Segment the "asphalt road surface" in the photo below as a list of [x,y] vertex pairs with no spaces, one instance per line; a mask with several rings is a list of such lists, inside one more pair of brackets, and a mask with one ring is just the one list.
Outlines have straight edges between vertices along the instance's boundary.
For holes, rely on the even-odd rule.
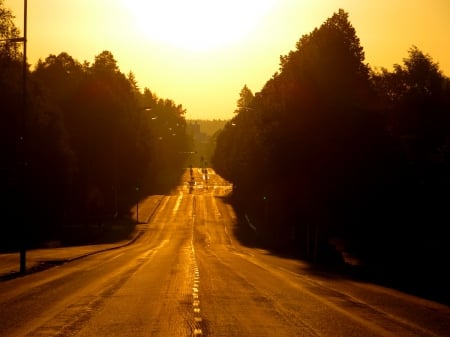
[[357,282],[330,274],[313,272],[306,263],[273,255],[266,251],[243,246],[233,235],[236,216],[231,206],[225,203],[221,197],[230,192],[231,187],[211,170],[207,183],[201,178],[201,171],[195,169],[196,183],[190,192],[189,179],[170,195],[164,196],[156,211],[144,228],[144,232],[135,243],[121,248],[96,254],[37,273],[0,283],[0,336],[31,336],[35,337],[64,336],[90,337],[189,336],[277,336],[365,337],[380,336],[450,336],[450,307],[371,284]]

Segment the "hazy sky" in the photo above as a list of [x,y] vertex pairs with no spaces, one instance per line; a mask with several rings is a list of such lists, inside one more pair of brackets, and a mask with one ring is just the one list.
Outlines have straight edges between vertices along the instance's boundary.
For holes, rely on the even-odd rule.
[[[308,34],[340,8],[348,12],[350,21],[355,28],[366,54],[366,61],[374,68],[384,67],[391,69],[393,64],[402,62],[411,46],[415,45],[438,62],[445,75],[450,76],[450,0],[340,0],[117,0],[28,0],[28,59],[33,66],[39,58],[45,59],[49,55],[66,52],[79,61],[93,61],[95,56],[104,50],[112,52],[122,72],[133,71],[141,88],[148,87],[161,98],[170,98],[187,109],[187,118],[226,119],[232,117],[241,88],[246,84],[253,92],[260,91],[264,84],[278,69],[280,57],[295,49],[295,44],[303,34]],[[5,0],[5,6],[13,10],[18,28],[23,30],[23,0]]]

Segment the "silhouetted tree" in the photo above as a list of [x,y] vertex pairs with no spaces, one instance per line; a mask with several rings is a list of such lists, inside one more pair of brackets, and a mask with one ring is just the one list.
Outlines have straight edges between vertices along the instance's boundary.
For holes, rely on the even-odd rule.
[[[15,170],[18,157],[15,144],[19,133],[18,117],[22,112],[22,94],[21,61],[19,53],[2,53],[0,80],[2,101],[1,145],[2,151],[1,181],[9,187],[3,191],[7,196],[20,192],[28,198],[19,206],[7,205],[6,218],[13,218],[17,210],[27,209],[34,217],[33,226],[26,230],[36,243],[63,237],[64,224],[98,222],[121,214],[125,216],[138,197],[144,197],[158,182],[154,175],[163,176],[162,171],[180,175],[186,146],[184,108],[168,99],[162,100],[146,89],[141,94],[133,72],[125,76],[119,69],[112,53],[108,51],[102,51],[91,65],[86,61],[82,64],[64,52],[57,55],[50,55],[44,60],[39,60],[34,71],[28,74],[26,132],[28,143],[26,151],[27,175],[21,178],[22,184],[18,186]],[[1,238],[16,235],[12,226]],[[19,204],[16,198],[8,198],[12,203]],[[2,50],[11,46],[1,44]],[[14,242],[8,239],[13,247]]]
[[[449,167],[450,111],[450,96],[449,79],[442,74],[437,63],[413,45],[408,52],[408,57],[403,60],[403,65],[396,64],[391,72],[384,69],[373,74],[374,85],[378,92],[381,108],[386,121],[386,127],[397,143],[404,161],[401,178],[398,183],[402,190],[396,191],[398,210],[399,208],[398,224],[390,236],[390,249],[386,249],[391,255],[393,251],[404,253],[393,254],[405,264],[426,260],[426,265],[443,263],[442,257],[446,255],[442,238],[449,218],[446,210],[449,200],[447,191],[450,183]],[[426,231],[422,228],[426,223]],[[421,247],[419,252],[416,247]]]
[[[266,208],[265,214],[260,220],[262,228],[266,222],[265,236],[274,243],[283,245],[294,239],[305,250],[305,245],[316,246],[333,234],[344,231],[346,226],[363,226],[366,210],[372,207],[378,193],[374,186],[386,164],[383,149],[387,140],[380,120],[374,110],[375,96],[371,85],[368,66],[364,62],[364,53],[346,12],[340,9],[319,28],[301,38],[296,45],[297,49],[281,57],[280,69],[253,98],[250,109],[238,109],[238,113],[218,138],[215,159],[218,168],[230,181],[239,182],[236,193],[247,193],[243,199],[255,204],[256,211]],[[316,231],[318,240],[307,243],[298,241],[309,232]],[[242,185],[248,185],[249,189],[238,189]]]
[[14,21],[15,17],[10,9],[6,7],[3,0],[0,0],[0,39],[2,40],[1,44],[0,53],[0,60],[19,59],[20,55],[20,45],[13,41],[9,40],[20,37],[20,33],[19,29],[15,26]]
[[37,79],[48,90],[52,100],[63,110],[67,109],[71,99],[73,96],[85,74],[82,64],[77,61],[65,52],[63,52],[57,55],[50,54],[44,61],[38,60],[37,64],[33,73],[33,77]]
[[[4,219],[1,223],[0,232],[0,245],[4,247],[5,245],[12,246],[17,242],[18,236],[18,222],[13,220],[18,210],[17,204],[19,200],[19,178],[17,172],[19,158],[17,148],[17,144],[19,135],[20,123],[19,117],[22,112],[22,72],[21,55],[19,51],[19,45],[16,43],[11,43],[3,40],[0,44],[0,99],[1,103],[0,124],[0,185],[3,187],[0,192],[2,201],[1,210]],[[0,0],[0,39],[5,40],[19,37],[19,31],[13,21],[14,17],[11,11],[5,7],[3,0]]]
[[252,92],[247,86],[248,85],[243,85],[245,86],[241,89],[240,96],[237,102],[237,108],[234,113],[239,113],[240,111],[244,109],[248,109],[250,107],[253,100],[254,96]]
[[[5,189],[2,189],[2,200],[6,201],[5,210],[2,214],[4,227],[1,236],[2,240],[1,245],[5,244],[11,247],[24,240],[28,240],[30,245],[59,235],[65,211],[68,179],[72,165],[72,156],[60,110],[52,103],[48,93],[27,70],[27,85],[24,89],[22,56],[20,50],[20,44],[3,41],[0,46],[0,98],[2,102],[2,108],[0,116],[1,181]],[[12,22],[13,17],[11,12],[3,7],[3,1],[0,1],[0,39],[17,38],[20,34]]]

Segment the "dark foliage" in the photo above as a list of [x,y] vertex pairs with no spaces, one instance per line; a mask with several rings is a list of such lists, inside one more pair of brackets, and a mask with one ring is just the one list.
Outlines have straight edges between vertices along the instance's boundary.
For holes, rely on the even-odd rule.
[[[1,151],[0,174],[2,201],[2,218],[0,232],[0,249],[16,249],[25,239],[29,248],[51,240],[72,240],[77,236],[77,243],[87,240],[94,241],[99,228],[108,233],[112,220],[128,228],[126,218],[131,207],[136,201],[152,192],[167,189],[175,182],[184,163],[183,153],[186,153],[187,140],[183,107],[168,99],[160,99],[148,89],[140,90],[131,72],[127,77],[120,71],[112,53],[108,51],[101,52],[91,65],[87,62],[82,64],[64,52],[39,61],[33,71],[27,70],[26,93],[24,97],[20,46],[9,43],[0,44],[0,96],[2,104],[0,118],[0,147]],[[11,12],[5,9],[0,1],[0,38],[5,39],[17,37],[19,33],[13,24]]]
[[397,276],[412,270],[414,264],[427,265],[426,269],[442,277],[439,266],[443,265],[448,252],[444,232],[446,223],[450,223],[448,190],[450,181],[449,159],[450,129],[450,80],[441,74],[436,63],[414,46],[402,65],[396,65],[393,71],[374,72],[364,61],[364,52],[345,11],[339,10],[314,31],[300,38],[294,50],[281,57],[280,68],[258,93],[253,95],[246,86],[241,91],[235,116],[218,135],[213,161],[214,169],[234,184],[233,200],[256,227],[259,240],[267,246],[292,252],[318,262],[336,261],[329,248],[334,239],[343,240],[346,249],[368,265],[384,268]]

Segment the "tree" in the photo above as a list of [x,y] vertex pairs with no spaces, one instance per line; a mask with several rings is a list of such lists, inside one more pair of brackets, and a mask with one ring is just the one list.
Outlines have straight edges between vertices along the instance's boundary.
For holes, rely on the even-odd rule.
[[93,72],[96,72],[100,74],[109,74],[109,75],[120,72],[119,71],[119,69],[117,65],[117,61],[115,59],[113,55],[110,51],[105,50],[96,56],[95,55],[95,60],[91,68]]
[[13,21],[14,17],[11,11],[5,7],[3,0],[0,0],[0,41],[0,79],[0,98],[2,106],[2,114],[0,115],[1,153],[9,155],[2,156],[1,160],[6,162],[2,163],[0,167],[4,169],[14,156],[11,152],[15,147],[15,143],[18,130],[18,121],[17,117],[22,108],[20,102],[21,102],[22,86],[23,86],[21,72],[22,68],[18,45],[17,43],[8,42],[8,39],[19,37],[19,31]]
[[17,43],[12,41],[7,41],[11,39],[19,38],[20,32],[18,28],[15,25],[13,20],[15,18],[11,10],[5,7],[3,0],[0,0],[0,40],[4,40],[0,44],[0,61],[7,59],[16,59],[16,60],[20,58],[19,47]]
[[[73,166],[73,156],[69,145],[61,111],[42,82],[26,69],[27,84],[24,89],[22,61],[17,45],[7,41],[0,44],[0,98],[2,102],[2,113],[0,117],[0,147],[2,155],[0,162],[2,186],[6,187],[2,192],[2,200],[8,200],[13,204],[7,204],[3,216],[7,227],[0,237],[7,239],[7,244],[14,246],[22,230],[26,228],[26,237],[32,238],[29,243],[31,245],[47,239],[54,238],[60,234],[60,226],[64,219],[67,203],[67,188]],[[19,33],[12,23],[13,14],[2,6],[4,1],[0,1],[0,38],[5,39],[17,38]],[[33,214],[33,221],[28,221],[27,214]],[[26,106],[24,102],[23,89],[26,94]],[[22,213],[22,218],[16,215]]]
[[[19,51],[17,43],[11,43],[3,40],[0,44],[0,99],[1,103],[0,124],[0,185],[4,187],[0,190],[0,195],[3,202],[0,207],[3,219],[0,229],[0,248],[5,246],[12,247],[16,242],[18,230],[17,221],[14,215],[18,209],[17,204],[19,192],[19,180],[17,172],[17,167],[19,160],[17,148],[19,133],[21,122],[19,118],[23,112],[22,99],[23,82],[22,81],[22,65]],[[4,0],[0,0],[0,39],[5,40],[19,37],[19,31],[13,21],[14,16],[10,10],[4,6]]]
[[247,86],[248,85],[244,85],[240,92],[240,96],[237,102],[237,108],[234,113],[238,113],[243,109],[247,109],[250,107],[253,100],[254,96],[252,92]]
[[44,87],[49,91],[49,94],[55,105],[59,106],[63,110],[67,109],[70,101],[84,76],[83,66],[66,52],[63,52],[57,55],[50,54],[44,61],[38,60],[37,64],[33,73],[33,77]]
[[389,111],[387,117],[390,130],[398,137],[411,140],[425,137],[435,145],[444,138],[448,125],[448,114],[446,110],[449,89],[445,87],[446,79],[442,74],[437,63],[434,62],[430,56],[423,53],[413,45],[408,52],[408,57],[403,60],[403,65],[395,64],[393,72],[389,72],[385,69],[374,75],[374,83],[385,106]]
[[[17,234],[24,221],[16,221],[18,212],[33,214],[32,226],[27,229],[27,235],[33,239],[32,244],[39,244],[47,240],[64,239],[64,224],[68,222],[88,224],[92,221],[103,221],[120,213],[125,216],[136,199],[136,187],[146,194],[156,181],[149,178],[151,165],[159,173],[167,168],[179,175],[183,159],[180,155],[186,148],[184,108],[169,99],[161,99],[146,89],[141,93],[133,72],[125,75],[121,72],[111,51],[104,51],[97,55],[93,63],[79,62],[65,52],[39,60],[34,70],[28,74],[26,119],[18,119],[24,113],[23,104],[22,60],[17,45],[3,40],[0,44],[0,98],[2,102],[2,112],[0,116],[0,178],[2,199],[11,202],[4,204],[0,248],[15,248]],[[13,23],[13,15],[0,1],[0,39],[16,38],[20,33]],[[26,139],[26,146],[20,147],[24,151],[17,151],[18,139]],[[18,202],[18,194],[27,197]],[[17,170],[18,162],[23,170]],[[89,233],[76,233],[81,236]]]
[[[443,75],[437,63],[428,55],[421,51],[413,45],[408,51],[408,56],[403,60],[403,64],[395,64],[392,72],[384,69],[373,74],[373,82],[379,96],[381,109],[386,119],[386,127],[399,145],[400,153],[406,163],[402,167],[401,191],[397,194],[398,204],[403,211],[402,221],[412,223],[417,221],[421,223],[426,222],[428,230],[415,233],[411,228],[407,231],[411,245],[421,245],[432,251],[443,245],[440,240],[444,229],[440,224],[445,222],[448,218],[445,205],[449,202],[447,191],[450,179],[449,171],[450,109],[450,94],[449,79]],[[403,237],[406,232],[399,232],[396,237]],[[407,247],[404,251],[412,251],[411,247]],[[439,260],[438,256],[434,256],[430,259]]]
[[[305,250],[304,243],[297,240],[308,235],[307,227],[316,228],[318,240],[326,242],[327,238],[349,224],[356,225],[362,220],[364,209],[368,209],[376,193],[373,181],[379,181],[383,158],[384,134],[379,120],[373,109],[375,96],[371,86],[368,67],[364,62],[364,53],[346,12],[341,9],[311,33],[303,36],[298,42],[295,50],[280,58],[280,69],[252,99],[250,109],[243,109],[247,90],[244,86],[238,104],[237,114],[218,137],[215,157],[215,163],[228,179],[237,184],[236,194],[242,194],[248,208],[257,208],[252,212],[256,218],[263,207],[267,216],[260,218],[260,226],[272,218],[265,232],[266,238],[274,244],[285,245],[294,237],[301,250]],[[271,200],[262,204],[262,200]]]
[[348,13],[341,9],[322,24],[320,28],[316,28],[312,33],[303,36],[296,44],[296,50],[280,58],[281,75],[287,81],[293,81],[288,85],[292,86],[291,90],[299,90],[300,98],[304,100],[312,94],[314,100],[325,100],[331,104],[357,105],[367,95],[369,67],[364,63],[364,52],[354,28],[348,20]]

